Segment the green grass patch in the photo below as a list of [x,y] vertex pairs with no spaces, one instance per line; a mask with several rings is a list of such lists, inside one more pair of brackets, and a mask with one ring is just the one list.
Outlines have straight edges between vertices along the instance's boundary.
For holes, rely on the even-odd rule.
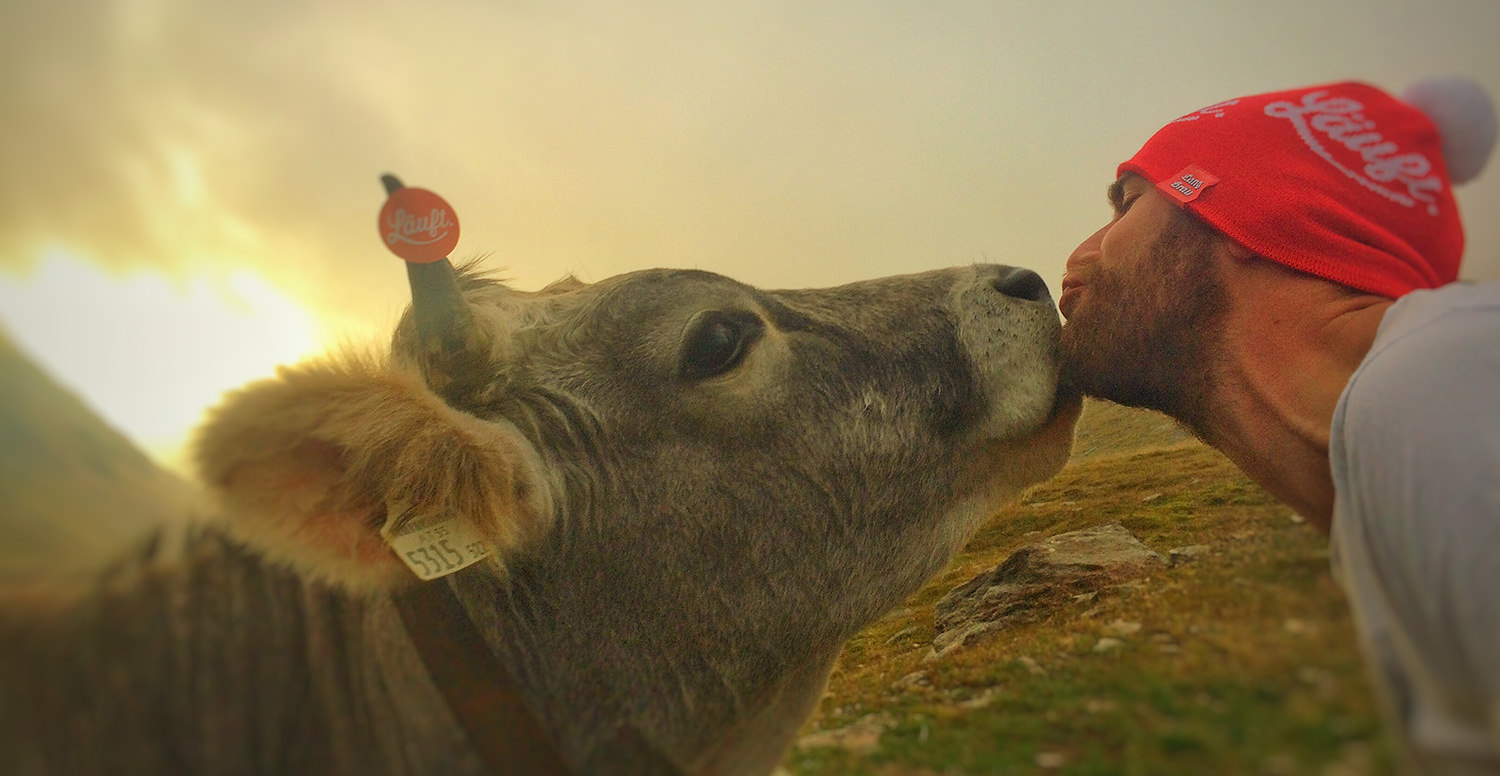
[[[896,612],[851,639],[834,672],[827,693],[805,732],[842,727],[873,714],[888,714],[892,723],[872,749],[801,748],[791,751],[783,767],[792,774],[1253,774],[1321,774],[1331,763],[1358,763],[1353,773],[1384,774],[1392,767],[1342,596],[1329,575],[1326,542],[1214,451],[1190,440],[1142,451],[1084,457],[994,516],[947,569]],[[1013,627],[931,664],[922,661],[931,647],[934,604],[951,589],[1003,560],[1016,549],[1055,534],[1118,521],[1158,553],[1189,544],[1209,545],[1207,556],[1070,604],[1041,622]],[[1141,624],[1117,650],[1096,653],[1095,646],[1117,620]],[[920,671],[920,681],[898,681]]]

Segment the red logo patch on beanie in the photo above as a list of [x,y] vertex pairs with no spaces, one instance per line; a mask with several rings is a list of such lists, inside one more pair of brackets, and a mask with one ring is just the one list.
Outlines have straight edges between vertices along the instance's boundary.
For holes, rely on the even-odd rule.
[[1219,183],[1219,179],[1196,165],[1189,165],[1176,175],[1157,184],[1157,188],[1166,195],[1184,204],[1194,201],[1208,188]]

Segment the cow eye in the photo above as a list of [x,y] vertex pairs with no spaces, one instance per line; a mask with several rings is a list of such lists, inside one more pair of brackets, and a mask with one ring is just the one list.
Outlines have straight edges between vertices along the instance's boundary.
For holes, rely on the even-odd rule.
[[761,333],[762,325],[758,318],[748,313],[727,313],[719,311],[707,311],[698,314],[689,325],[681,356],[680,374],[686,380],[700,380],[726,372],[738,364]]

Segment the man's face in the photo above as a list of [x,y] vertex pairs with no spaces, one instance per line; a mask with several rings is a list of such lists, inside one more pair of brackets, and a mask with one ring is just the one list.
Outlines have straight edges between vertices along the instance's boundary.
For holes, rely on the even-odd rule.
[[1058,304],[1066,320],[1062,335],[1063,377],[1088,394],[1123,404],[1160,410],[1191,425],[1200,418],[1209,384],[1212,346],[1218,340],[1227,300],[1214,258],[1215,234],[1167,201],[1145,178],[1129,173],[1109,188],[1114,215],[1110,222],[1078,246],[1069,259]]

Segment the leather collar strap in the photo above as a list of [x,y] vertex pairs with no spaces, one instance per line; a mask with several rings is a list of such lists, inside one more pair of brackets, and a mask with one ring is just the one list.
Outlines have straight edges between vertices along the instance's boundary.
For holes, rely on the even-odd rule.
[[490,652],[446,581],[434,581],[419,584],[394,596],[394,602],[409,635],[429,673],[490,773],[521,773],[542,776],[566,776],[571,773],[550,736],[533,717],[507,671]]

